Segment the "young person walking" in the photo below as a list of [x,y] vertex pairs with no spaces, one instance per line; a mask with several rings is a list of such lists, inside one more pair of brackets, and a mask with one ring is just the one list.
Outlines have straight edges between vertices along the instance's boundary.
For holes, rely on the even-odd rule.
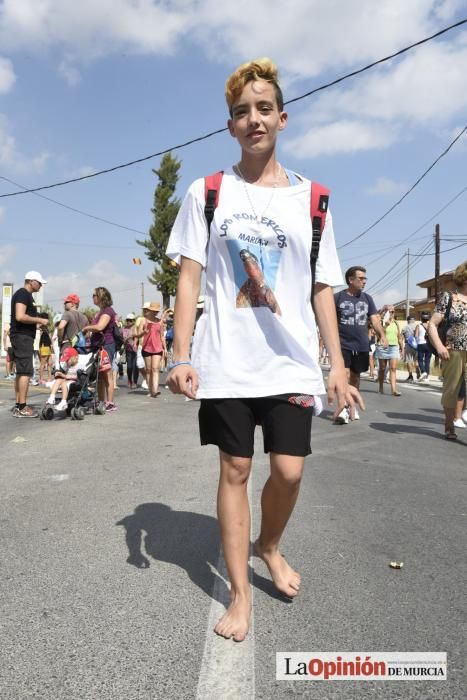
[[[227,128],[240,145],[241,155],[236,165],[224,170],[218,205],[209,232],[204,214],[205,198],[203,178],[192,183],[177,215],[166,254],[181,265],[175,308],[173,363],[167,382],[173,392],[202,400],[199,413],[201,444],[217,444],[221,460],[217,507],[223,550],[231,585],[231,604],[214,629],[217,634],[241,642],[248,633],[251,605],[248,569],[250,534],[250,516],[247,487],[252,461],[255,425],[262,426],[265,452],[270,454],[270,474],[261,496],[262,520],[255,550],[267,565],[277,590],[293,599],[300,590],[300,575],[279,553],[279,543],[298,496],[305,456],[309,454],[313,397],[326,392],[318,360],[318,343],[315,315],[331,360],[327,397],[337,403],[336,416],[346,404],[364,407],[357,389],[349,387],[340,347],[332,287],[343,282],[336,251],[331,216],[328,212],[318,257],[313,311],[310,301],[311,285],[310,255],[312,236],[309,181],[285,168],[276,158],[276,137],[288,125],[275,65],[268,59],[259,59],[240,66],[227,80],[226,97],[230,115]],[[191,358],[190,347],[203,268],[207,271],[204,310],[196,325]]]

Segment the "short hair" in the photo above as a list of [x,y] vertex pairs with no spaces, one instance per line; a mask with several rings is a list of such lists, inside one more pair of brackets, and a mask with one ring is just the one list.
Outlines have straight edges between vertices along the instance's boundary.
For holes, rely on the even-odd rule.
[[231,118],[232,116],[232,107],[236,99],[238,99],[247,83],[262,80],[270,83],[274,86],[277,104],[279,111],[283,111],[284,103],[282,91],[279,85],[278,78],[278,70],[276,65],[267,56],[250,61],[239,66],[230,76],[226,81],[225,90],[225,95]]
[[356,272],[359,271],[366,273],[366,268],[365,268],[361,266],[353,266],[349,268],[348,268],[346,272],[345,273],[345,280],[348,285],[349,283],[351,278],[355,277]]
[[100,304],[106,307],[112,306],[113,302],[110,292],[104,287],[95,287],[95,294],[99,300]]
[[47,312],[40,312],[38,315],[39,318],[48,319],[49,319],[49,316]]
[[460,286],[467,281],[467,260],[455,268],[453,276],[453,280],[456,285]]

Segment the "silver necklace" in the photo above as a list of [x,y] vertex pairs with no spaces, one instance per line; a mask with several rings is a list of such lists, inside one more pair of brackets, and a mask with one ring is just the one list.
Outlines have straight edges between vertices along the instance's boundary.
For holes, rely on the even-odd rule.
[[278,170],[276,175],[276,179],[272,186],[272,193],[263,210],[259,216],[254,205],[247,186],[247,182],[242,172],[238,163],[237,163],[235,167],[242,180],[244,190],[252,211],[255,217],[256,224],[251,227],[257,234],[260,231],[259,226],[265,214],[272,202],[277,188],[280,175],[283,167],[277,162]]

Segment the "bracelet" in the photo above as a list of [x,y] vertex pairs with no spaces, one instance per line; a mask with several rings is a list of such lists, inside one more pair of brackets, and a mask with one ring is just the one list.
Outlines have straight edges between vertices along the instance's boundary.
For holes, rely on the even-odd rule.
[[183,365],[191,365],[191,362],[189,361],[179,361],[181,362],[176,362],[169,365],[168,368],[169,371],[178,366]]

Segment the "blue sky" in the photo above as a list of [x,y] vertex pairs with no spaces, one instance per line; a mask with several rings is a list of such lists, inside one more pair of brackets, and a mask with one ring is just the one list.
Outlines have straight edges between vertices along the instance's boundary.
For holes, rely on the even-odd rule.
[[[215,0],[98,0],[6,0],[0,1],[0,176],[27,186],[39,186],[133,160],[225,126],[227,116],[223,94],[225,78],[241,61],[267,54],[279,65],[286,100],[387,55],[467,16],[466,2],[449,0],[291,0],[284,15],[284,4],[275,0],[236,1],[223,7]],[[290,106],[288,127],[281,137],[279,158],[285,165],[329,186],[337,245],[343,245],[377,219],[410,187],[467,123],[467,24],[419,48],[330,89]],[[78,292],[84,305],[90,304],[93,286],[103,284],[113,293],[116,309],[122,313],[139,309],[143,280],[147,299],[160,299],[159,293],[146,280],[153,267],[135,241],[138,235],[79,215],[30,194],[0,199],[0,281],[21,285],[25,270],[38,268],[49,281],[44,299],[59,310],[64,294]],[[389,271],[391,275],[374,288],[377,303],[394,302],[405,297],[406,275],[390,281],[406,262],[397,262],[407,248],[418,254],[432,239],[435,221],[440,224],[442,237],[459,237],[459,242],[441,241],[442,251],[466,241],[466,192],[408,242],[407,237],[466,186],[467,135],[463,136],[406,200],[369,234],[340,252],[343,267],[368,263],[369,287]],[[151,207],[156,179],[151,170],[159,164],[158,158],[117,172],[43,192],[45,196],[145,233],[151,223]],[[174,153],[182,160],[178,195],[182,196],[191,181],[237,161],[237,143],[226,133]],[[432,255],[421,258],[410,274],[410,296],[423,297],[415,282],[431,277],[435,261]],[[441,270],[452,268],[467,257],[467,245],[441,256]],[[0,194],[19,189],[0,178]],[[143,258],[143,266],[132,265],[134,255]]]

